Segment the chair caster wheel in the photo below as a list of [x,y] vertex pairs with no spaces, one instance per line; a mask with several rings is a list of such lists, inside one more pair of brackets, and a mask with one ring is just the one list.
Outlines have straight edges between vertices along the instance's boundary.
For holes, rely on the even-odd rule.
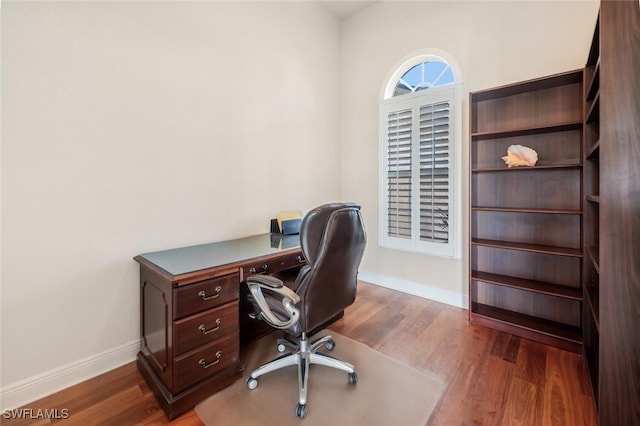
[[306,404],[302,404],[298,403],[296,406],[295,412],[296,416],[302,419],[304,419],[306,416],[308,412],[308,408],[307,408]]
[[358,380],[358,377],[356,373],[355,372],[353,373],[348,373],[348,383],[351,385],[353,385],[357,384]]
[[333,340],[329,340],[325,345],[326,349],[330,351],[332,351],[335,347],[335,341]]
[[251,390],[255,389],[257,387],[258,383],[257,379],[250,377],[249,377],[246,382],[248,388]]

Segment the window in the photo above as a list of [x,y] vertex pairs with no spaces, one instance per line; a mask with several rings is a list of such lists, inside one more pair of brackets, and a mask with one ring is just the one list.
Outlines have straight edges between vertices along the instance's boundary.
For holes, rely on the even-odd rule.
[[454,72],[448,62],[439,57],[423,56],[414,59],[398,69],[387,83],[384,97],[381,102],[380,132],[381,170],[380,198],[381,202],[380,244],[385,247],[448,257],[460,257],[459,231],[461,215],[457,198],[459,193],[459,131],[457,127],[460,122],[457,89]]
[[414,66],[403,74],[397,82],[393,94],[394,97],[409,93],[413,93],[417,91],[453,83],[454,79],[453,72],[448,64],[439,60],[432,60],[430,61],[422,62]]

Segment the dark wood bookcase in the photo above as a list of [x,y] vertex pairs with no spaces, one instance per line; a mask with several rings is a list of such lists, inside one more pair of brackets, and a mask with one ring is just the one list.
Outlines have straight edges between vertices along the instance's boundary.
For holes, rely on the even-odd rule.
[[584,334],[584,351],[588,366],[600,425],[640,425],[640,7],[638,1],[605,1],[600,2],[600,10],[585,68],[584,110],[585,114],[584,135],[584,256],[583,283],[585,303],[583,308]]
[[[470,321],[562,348],[584,353],[587,364],[600,425],[640,425],[640,6],[638,1],[602,0],[585,68],[579,70],[470,93]],[[528,146],[538,151],[539,161],[534,167],[507,168],[501,160],[511,143]]]
[[594,397],[597,402],[598,396],[598,362],[599,340],[599,292],[600,282],[599,255],[600,251],[599,236],[600,196],[599,174],[600,144],[600,59],[599,14],[585,68],[584,112],[585,116],[584,127],[584,158],[583,177],[585,198],[584,203],[584,215],[583,238],[584,242],[583,285],[584,298],[583,311],[583,334],[584,354],[587,361]]
[[[583,69],[470,93],[470,157],[470,321],[575,352],[582,352],[583,189]],[[534,148],[538,155],[538,163],[533,167],[508,167],[501,158],[512,143]]]

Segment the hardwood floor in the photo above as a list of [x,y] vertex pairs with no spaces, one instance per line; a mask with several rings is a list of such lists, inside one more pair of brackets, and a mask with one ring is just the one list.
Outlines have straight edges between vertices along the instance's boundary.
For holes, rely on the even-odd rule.
[[[361,282],[356,303],[346,310],[344,318],[333,324],[331,329],[366,344],[416,369],[437,375],[448,385],[427,425],[539,425],[588,426],[597,424],[585,363],[581,356],[468,323],[468,311]],[[65,425],[160,425],[202,425],[193,409],[169,423],[132,361],[122,367],[27,405],[35,413],[40,409],[68,409],[68,419],[55,421]],[[8,425],[41,425],[53,423],[48,420],[10,420],[2,418],[0,423]]]

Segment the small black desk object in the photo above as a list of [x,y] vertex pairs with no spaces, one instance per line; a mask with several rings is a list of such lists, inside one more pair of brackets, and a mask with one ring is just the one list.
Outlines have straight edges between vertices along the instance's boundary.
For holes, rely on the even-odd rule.
[[240,343],[240,284],[247,276],[257,273],[275,273],[299,267],[305,263],[300,247],[299,235],[284,235],[268,233],[239,239],[141,254],[133,258],[140,264],[140,350],[137,357],[138,368],[170,419],[193,407],[207,397],[229,385],[241,377],[244,367],[239,355]]

